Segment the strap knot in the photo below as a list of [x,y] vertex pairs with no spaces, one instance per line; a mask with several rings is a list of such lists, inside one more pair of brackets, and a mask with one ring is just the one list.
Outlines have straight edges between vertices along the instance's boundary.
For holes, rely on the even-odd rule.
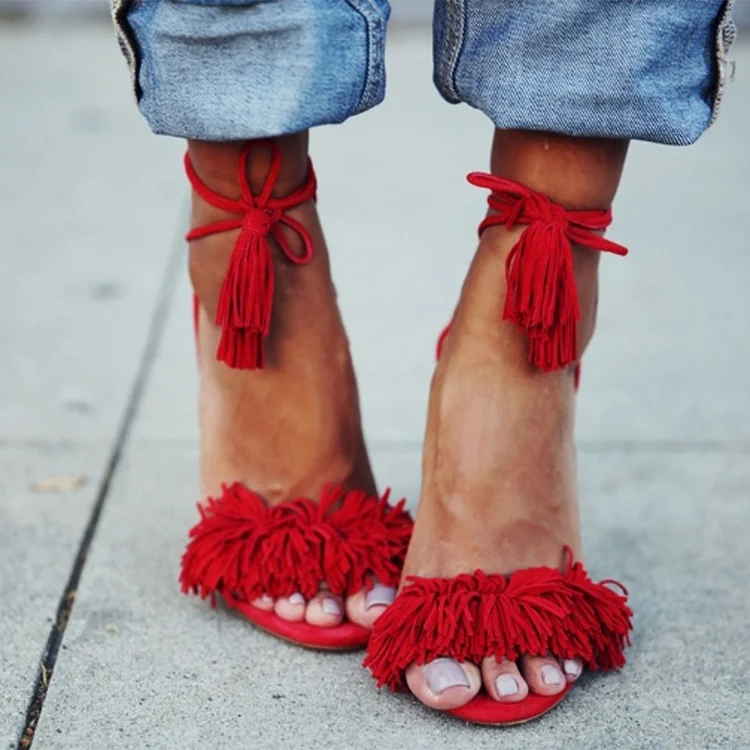
[[[284,257],[290,262],[300,265],[310,261],[313,254],[312,240],[304,225],[285,214],[285,210],[316,199],[316,179],[310,160],[304,184],[289,195],[279,198],[272,196],[281,168],[281,155],[278,146],[271,140],[249,143],[241,153],[238,164],[238,180],[241,192],[241,199],[231,199],[214,192],[203,183],[196,173],[189,154],[185,154],[185,170],[194,190],[206,202],[235,216],[192,229],[185,237],[188,241],[219,232],[240,229],[222,286],[217,306],[216,325],[223,329],[216,358],[231,367],[248,369],[261,368],[263,364],[263,342],[270,330],[275,275],[269,240],[271,236]],[[253,149],[258,147],[268,148],[271,153],[271,164],[264,184],[257,196],[252,193],[247,176],[248,160]],[[302,243],[302,252],[293,251],[281,225],[295,232]]]
[[[560,205],[551,201],[544,195],[530,191],[528,195],[520,196],[509,209],[507,213],[507,218],[504,223],[507,229],[511,229],[518,223],[533,223],[543,226],[551,226],[564,232],[568,230],[570,223],[567,211]],[[523,221],[521,217],[530,217],[530,222]]]
[[249,207],[243,219],[243,227],[246,231],[255,233],[266,236],[270,233],[272,226],[278,222],[282,215],[279,209]]
[[509,229],[518,224],[528,226],[506,257],[506,275],[507,289],[502,320],[514,322],[529,338],[529,362],[546,371],[564,368],[578,361],[577,330],[580,313],[573,264],[572,243],[597,251],[626,255],[627,249],[602,237],[600,233],[612,222],[611,209],[580,211],[568,210],[541,194],[519,183],[489,174],[471,173],[467,179],[471,184],[491,190],[488,202],[491,212],[479,226],[479,235],[491,226],[504,225]]

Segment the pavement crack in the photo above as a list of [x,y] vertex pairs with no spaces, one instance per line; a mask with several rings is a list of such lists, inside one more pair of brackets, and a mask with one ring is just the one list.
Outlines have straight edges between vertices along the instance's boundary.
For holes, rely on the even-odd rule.
[[65,587],[59,600],[56,617],[49,634],[44,650],[16,750],[29,750],[32,746],[36,729],[42,712],[66,629],[75,603],[78,587],[93,540],[113,481],[118,469],[162,340],[182,263],[183,246],[181,238],[176,239],[167,259],[137,371],[97,492],[95,500]]

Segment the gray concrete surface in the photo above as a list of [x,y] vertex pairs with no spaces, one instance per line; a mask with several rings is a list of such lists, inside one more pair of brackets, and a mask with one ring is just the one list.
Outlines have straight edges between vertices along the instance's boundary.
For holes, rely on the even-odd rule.
[[[0,99],[3,103],[0,119],[0,276],[2,365],[0,369],[0,597],[0,747],[5,748],[20,730],[47,637],[102,476],[133,382],[168,260],[179,234],[175,219],[184,205],[179,144],[153,139],[131,104],[116,44],[106,27],[83,28],[56,35],[53,28],[35,29],[0,25]],[[79,490],[41,495],[28,489],[35,480],[84,475],[87,484]],[[154,169],[150,174],[127,167],[140,159]]]
[[[194,514],[197,456],[189,293],[183,278],[171,303],[167,325],[95,535],[33,744],[36,750],[229,747],[378,748],[733,748],[750,748],[750,720],[746,719],[750,594],[746,532],[750,518],[749,304],[743,286],[750,273],[746,125],[750,111],[750,47],[738,50],[739,74],[717,126],[693,150],[634,145],[611,236],[632,246],[630,258],[604,260],[599,334],[586,361],[579,427],[585,547],[594,575],[619,577],[631,588],[637,629],[628,669],[615,677],[587,677],[562,706],[543,721],[510,731],[478,730],[428,712],[408,697],[378,694],[353,655],[324,655],[298,650],[255,631],[241,619],[180,596],[176,584],[179,555]],[[0,374],[0,589],[6,602],[0,614],[0,747],[15,748],[49,628],[127,404],[175,237],[181,232],[185,193],[179,170],[179,144],[150,137],[129,104],[126,74],[105,28],[16,29],[0,31],[0,69],[20,72],[0,79],[1,100],[16,103],[0,117],[0,242],[5,250],[0,292],[15,314],[0,321],[0,341],[6,354]],[[429,37],[417,31],[391,37],[389,97],[384,106],[337,128],[322,129],[313,138],[323,214],[361,383],[365,421],[378,475],[415,501],[419,485],[419,451],[435,336],[450,315],[471,251],[483,199],[462,182],[466,170],[484,167],[490,128],[479,113],[443,104],[430,86]],[[28,492],[34,479],[81,472],[91,479],[84,489],[48,496]],[[402,170],[389,174],[382,168],[386,158]]]
[[[179,168],[182,147],[176,142],[152,138],[129,99],[128,75],[123,71],[111,30],[100,25],[57,33],[53,27],[36,28],[0,26],[0,65],[13,73],[0,76],[0,100],[4,102],[0,123],[0,245],[3,249],[2,296],[4,309],[14,311],[0,320],[0,341],[9,342],[0,372],[0,438],[17,441],[42,439],[109,440],[122,414],[168,258],[180,235],[175,218],[185,201]],[[149,172],[131,169],[135,160],[149,165]]]
[[[67,750],[86,748],[357,748],[510,748],[522,745],[539,748],[743,748],[750,740],[744,705],[750,684],[746,649],[732,647],[747,642],[750,611],[746,580],[750,552],[744,541],[750,514],[747,502],[750,468],[746,453],[585,452],[581,464],[585,542],[595,576],[615,571],[631,588],[637,628],[628,668],[617,676],[588,677],[561,707],[544,720],[513,731],[472,728],[425,710],[409,697],[376,692],[357,655],[332,655],[302,651],[253,629],[240,618],[180,595],[174,581],[186,531],[195,515],[187,499],[195,492],[195,448],[138,446],[131,452],[111,497],[79,594],[37,736],[40,747]],[[374,455],[381,475],[391,477],[413,500],[418,489],[418,452],[395,450]]]
[[[14,747],[21,730],[34,683],[39,673],[43,650],[85,526],[106,452],[103,446],[83,446],[62,443],[31,446],[0,444],[0,600],[2,607],[0,618],[0,748]],[[55,492],[39,492],[31,488],[38,481],[64,477],[84,477],[86,483],[79,488]]]

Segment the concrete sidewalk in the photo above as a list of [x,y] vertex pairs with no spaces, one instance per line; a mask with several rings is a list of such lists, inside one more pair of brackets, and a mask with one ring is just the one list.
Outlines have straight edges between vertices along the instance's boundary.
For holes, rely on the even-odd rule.
[[[598,336],[586,361],[579,422],[580,468],[585,545],[593,576],[615,576],[629,586],[636,615],[636,635],[626,671],[603,679],[587,676],[561,707],[539,722],[509,730],[475,729],[428,711],[409,697],[377,693],[355,655],[318,654],[297,649],[264,635],[233,615],[181,597],[176,584],[178,558],[195,515],[197,454],[190,307],[182,244],[186,191],[180,168],[180,143],[151,137],[131,103],[124,66],[107,27],[0,27],[0,89],[0,245],[3,249],[0,393],[0,747],[42,750],[190,750],[207,747],[272,748],[651,748],[749,748],[750,563],[750,465],[749,212],[750,47],[737,49],[738,80],[728,91],[719,122],[696,148],[677,150],[634,144],[610,236],[633,249],[628,259],[605,258]],[[465,172],[485,166],[491,127],[477,112],[444,104],[430,86],[429,35],[416,29],[391,35],[388,98],[382,108],[313,136],[322,212],[334,256],[335,274],[358,368],[366,428],[378,475],[414,502],[418,497],[420,448],[435,337],[451,313],[473,246],[484,198],[464,183]],[[400,174],[385,172],[384,161],[402,167]]]

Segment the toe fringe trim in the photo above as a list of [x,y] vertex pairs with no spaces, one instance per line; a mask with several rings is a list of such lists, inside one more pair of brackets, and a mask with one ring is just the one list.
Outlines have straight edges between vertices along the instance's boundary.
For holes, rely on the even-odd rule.
[[239,483],[224,486],[222,495],[198,506],[201,519],[190,532],[190,539],[182,559],[180,581],[183,593],[194,593],[215,603],[215,595],[228,590],[234,598],[250,602],[265,594],[275,598],[298,592],[310,599],[324,582],[333,594],[345,596],[370,586],[373,578],[388,586],[397,586],[413,525],[412,519],[404,509],[405,499],[391,507],[387,490],[380,499],[364,492],[333,487],[324,489],[319,503],[302,498],[269,507],[261,496]]
[[614,580],[593,583],[580,562],[574,562],[571,549],[565,548],[566,562],[563,571],[547,567],[523,569],[508,575],[486,574],[480,570],[451,579],[410,577],[397,599],[376,621],[363,664],[370,669],[379,686],[387,685],[394,691],[405,686],[404,670],[411,663],[424,664],[441,656],[479,664],[484,657],[514,660],[525,654],[541,656],[551,654],[564,659],[579,658],[591,669],[611,670],[625,665],[624,649],[630,642],[632,612],[627,603],[627,590]]

